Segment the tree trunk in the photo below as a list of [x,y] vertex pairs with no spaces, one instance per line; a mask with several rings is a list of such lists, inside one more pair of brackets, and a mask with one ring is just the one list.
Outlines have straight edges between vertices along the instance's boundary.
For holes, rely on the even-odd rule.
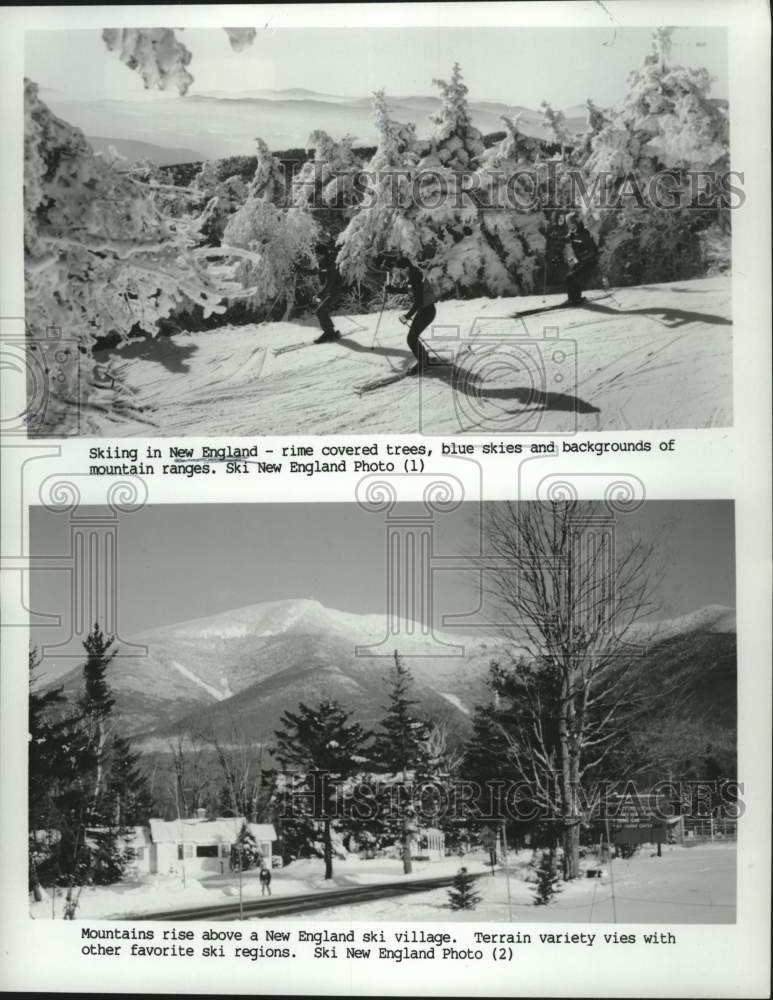
[[580,873],[579,864],[580,822],[574,822],[565,826],[563,836],[563,878],[566,881],[579,877]]
[[330,819],[324,819],[324,850],[325,872],[325,880],[333,879],[333,863],[332,852],[331,825]]
[[411,841],[405,818],[403,821],[402,840],[402,857],[404,874],[412,874]]
[[36,902],[41,902],[43,898],[41,886],[39,879],[36,861],[32,860],[31,863],[31,878],[33,895]]

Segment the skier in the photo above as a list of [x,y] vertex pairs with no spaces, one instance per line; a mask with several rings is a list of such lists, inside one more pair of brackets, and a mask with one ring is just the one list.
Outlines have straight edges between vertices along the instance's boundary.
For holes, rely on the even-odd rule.
[[302,274],[309,275],[318,275],[323,286],[313,300],[314,311],[323,333],[313,342],[317,344],[337,341],[341,336],[340,332],[336,330],[329,311],[334,305],[342,290],[342,281],[335,262],[335,247],[325,244],[320,244],[316,250],[317,258],[320,265],[316,268],[308,268],[296,264],[295,270]]
[[419,267],[403,256],[398,256],[395,261],[396,267],[407,272],[408,285],[387,284],[387,291],[395,293],[410,293],[413,301],[411,307],[401,319],[404,323],[411,322],[407,340],[408,345],[417,362],[405,373],[409,375],[417,375],[430,364],[429,355],[420,339],[420,335],[433,321],[436,315],[435,301],[436,297],[432,286]]
[[259,875],[261,886],[261,895],[271,895],[271,890],[270,885],[272,876],[270,871],[264,864],[261,868]]
[[566,277],[567,305],[574,306],[579,305],[583,302],[582,288],[590,276],[598,260],[598,247],[576,211],[568,212],[565,220],[569,231],[565,238],[566,242],[570,245],[575,258],[575,263],[570,269]]

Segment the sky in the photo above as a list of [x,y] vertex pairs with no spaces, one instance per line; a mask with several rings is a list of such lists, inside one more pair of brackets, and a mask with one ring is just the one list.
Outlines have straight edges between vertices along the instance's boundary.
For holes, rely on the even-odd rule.
[[[330,608],[357,613],[383,613],[385,609],[385,515],[369,513],[352,503],[288,504],[215,504],[153,505],[134,513],[121,515],[118,528],[118,618],[123,639],[152,627],[181,622],[261,602],[297,598],[313,598]],[[617,528],[622,545],[632,532],[658,541],[665,563],[657,618],[670,618],[714,603],[735,607],[732,501],[647,501],[637,512],[618,517]],[[452,513],[436,516],[436,552],[445,556],[475,552],[480,522],[480,506],[468,502]],[[39,506],[30,510],[30,549],[33,556],[66,554],[69,544],[69,516]],[[477,573],[448,571],[441,574],[436,595],[437,614],[473,612],[477,605],[479,594]],[[65,575],[47,570],[30,573],[30,607],[36,611],[67,615],[68,597]],[[51,643],[57,638],[49,629],[32,633],[33,644]]]
[[[213,29],[186,29],[178,35],[194,55],[189,68],[195,79],[190,92],[224,91],[235,94],[246,90],[303,88],[335,95],[363,97],[382,87],[392,96],[435,93],[431,80],[436,77],[447,79],[454,61],[460,61],[471,99],[500,101],[536,109],[544,98],[564,109],[584,102],[587,97],[605,106],[620,100],[629,71],[640,63],[650,47],[651,28],[566,28],[274,28],[261,26],[254,44],[238,54],[231,51],[224,31]],[[98,30],[29,31],[26,46],[26,74],[42,86],[57,91],[60,97],[157,99],[158,95],[144,93],[141,78],[105,49]],[[705,66],[716,79],[713,95],[727,98],[727,54],[724,28],[678,28],[673,37],[673,62],[691,66]]]

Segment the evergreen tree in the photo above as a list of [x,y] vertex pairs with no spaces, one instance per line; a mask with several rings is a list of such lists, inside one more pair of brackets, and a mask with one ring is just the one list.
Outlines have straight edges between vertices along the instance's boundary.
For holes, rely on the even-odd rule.
[[285,175],[280,162],[271,152],[268,146],[262,138],[255,138],[256,146],[256,166],[253,176],[248,185],[248,193],[251,198],[276,205],[283,205],[285,197]]
[[[696,192],[690,172],[713,171],[720,177],[729,165],[729,122],[726,103],[710,98],[711,78],[707,70],[671,65],[671,27],[654,31],[651,51],[629,77],[626,95],[619,105],[609,110],[590,142],[591,151],[584,164],[590,187],[594,179],[599,178],[598,191],[617,211],[602,212],[601,267],[611,284],[635,284],[673,280],[705,273],[709,242],[729,242],[729,210],[721,205],[723,192],[715,188],[713,207],[705,208],[707,191]],[[666,202],[661,208],[650,203],[657,194]],[[656,178],[668,173],[668,184],[660,186]],[[649,196],[645,204],[641,192]]]
[[[427,744],[429,729],[427,723],[414,715],[414,707],[419,703],[409,696],[412,676],[395,649],[394,663],[389,676],[389,702],[374,743],[372,754],[379,767],[396,776],[405,784],[409,774],[417,781],[429,775],[430,765]],[[404,873],[408,874],[412,871],[411,842],[415,829],[414,817],[410,813],[410,803],[398,791],[398,799],[404,799],[395,803],[400,811],[399,823]]]
[[96,623],[83,644],[88,656],[83,668],[84,692],[79,702],[93,764],[91,803],[92,821],[98,821],[98,808],[104,788],[105,770],[108,737],[110,733],[110,718],[115,701],[106,678],[106,670],[118,651],[113,648],[114,638],[103,633],[98,623]]
[[348,282],[360,284],[374,278],[373,269],[382,253],[392,251],[399,251],[412,257],[418,254],[421,248],[416,242],[411,243],[411,230],[405,228],[402,212],[410,204],[411,176],[416,164],[416,134],[414,125],[403,125],[391,117],[384,90],[374,92],[373,102],[378,140],[377,147],[364,172],[364,187],[361,204],[338,239],[340,249],[337,259],[339,270]]
[[231,216],[246,202],[249,187],[239,175],[234,175],[221,180],[219,163],[215,161],[204,161],[190,185],[191,191],[196,193],[207,204],[198,228],[205,244],[212,247],[219,247],[223,240],[226,227]]
[[475,877],[464,867],[460,867],[453,880],[452,886],[448,889],[449,905],[453,911],[463,910],[474,910],[482,897],[475,889]]
[[61,830],[62,824],[61,799],[62,790],[70,784],[79,767],[86,742],[80,737],[74,721],[67,712],[66,701],[61,688],[37,690],[35,673],[40,664],[39,652],[35,649],[29,652],[28,741],[28,819],[29,841],[29,881],[36,898],[41,898],[41,881],[51,882],[59,868],[58,859],[61,849]]
[[406,776],[407,772],[420,772],[426,770],[427,756],[426,744],[429,730],[427,722],[419,718],[413,711],[419,702],[409,695],[414,679],[396,649],[393,664],[388,679],[389,695],[384,717],[380,724],[380,731],[376,734],[372,752],[374,758],[382,768],[390,773]]
[[230,856],[230,867],[232,871],[247,870],[259,868],[264,860],[256,839],[244,824],[241,829],[236,842],[231,845]]
[[[245,295],[252,306],[270,316],[278,306],[282,306],[285,318],[289,315],[295,303],[297,290],[296,263],[304,258],[316,265],[315,245],[319,238],[320,230],[311,213],[298,207],[286,209],[274,204],[269,195],[271,179],[263,177],[243,205],[230,217],[225,229],[223,239],[229,247],[245,249],[250,254],[233,266],[231,274],[246,291]],[[310,299],[312,286],[309,282],[307,293]]]
[[[534,882],[535,886],[535,892],[534,905],[547,905],[556,893],[560,891],[559,876],[555,854],[555,848],[551,848],[537,852],[532,860],[532,866],[535,870]],[[539,861],[535,861],[538,855]]]
[[[116,333],[122,339],[139,328],[151,335],[157,334],[160,322],[182,307],[201,308],[205,317],[223,311],[222,298],[239,288],[216,282],[202,261],[199,226],[204,221],[193,215],[172,217],[158,209],[157,191],[122,169],[110,158],[96,156],[81,130],[56,117],[39,97],[37,84],[25,81],[24,182],[25,316],[30,340],[45,340],[50,326],[60,327],[64,337],[76,340],[83,356],[79,365],[62,364],[59,371],[50,373],[49,402],[41,432],[50,427],[60,434],[78,408],[72,400],[86,402],[93,380],[87,377],[86,363],[97,338]],[[88,407],[79,408],[82,420]]]
[[334,222],[336,218],[323,214],[327,208],[341,210],[352,206],[354,173],[360,166],[352,148],[354,137],[346,135],[339,141],[333,140],[324,130],[314,130],[308,138],[307,150],[313,150],[313,158],[305,162],[293,179],[293,205],[298,208],[321,213],[319,218]]
[[325,879],[333,877],[333,850],[331,826],[337,814],[336,803],[338,791],[348,778],[359,770],[368,737],[360,724],[350,722],[351,714],[335,700],[323,700],[315,708],[300,704],[296,713],[286,711],[279,720],[283,728],[276,731],[275,755],[283,768],[296,770],[292,780],[296,790],[311,787],[316,793],[311,817],[323,823],[323,852],[325,864]]
[[111,814],[112,823],[117,827],[124,828],[137,825],[144,825],[151,814],[152,805],[146,775],[140,765],[140,754],[134,751],[130,739],[115,733],[110,742],[108,761],[109,768],[106,784],[107,811]]

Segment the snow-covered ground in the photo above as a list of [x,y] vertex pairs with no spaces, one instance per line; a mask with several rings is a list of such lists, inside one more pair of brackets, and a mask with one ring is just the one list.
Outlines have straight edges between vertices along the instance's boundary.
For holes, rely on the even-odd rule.
[[[209,906],[231,902],[238,898],[238,875],[195,877],[187,876],[185,886],[179,877],[163,876],[150,876],[112,886],[85,887],[81,892],[77,914],[78,919],[106,917],[118,919],[133,914],[170,910],[198,905]],[[401,860],[385,858],[362,860],[350,854],[345,860],[339,858],[334,861],[334,879],[324,880],[324,865],[321,859],[300,860],[273,872],[271,887],[272,896],[279,897],[400,880],[454,875],[462,862],[458,857],[439,862],[414,862],[412,876],[403,875]],[[245,899],[254,899],[262,894],[256,870],[243,874],[242,890]],[[30,912],[35,918],[46,919],[52,916],[51,890],[47,890],[49,896],[40,903],[32,902]],[[469,871],[486,871],[484,854],[477,854],[464,859]],[[64,890],[58,891],[54,904],[55,918],[61,918],[64,905]]]
[[611,873],[606,863],[603,878],[583,878],[564,885],[548,905],[534,905],[534,887],[525,880],[531,852],[524,851],[510,859],[510,906],[508,906],[507,878],[503,868],[477,881],[477,888],[483,898],[474,911],[450,911],[446,889],[299,914],[301,918],[322,921],[338,920],[359,921],[508,922],[512,911],[512,922],[587,923],[733,923],[736,918],[736,844],[726,843],[690,847],[664,847],[661,859],[648,844],[630,860],[614,860]]
[[275,350],[295,344],[310,344],[320,331],[309,320],[234,327],[130,343],[100,356],[100,360],[125,379],[127,406],[119,413],[111,410],[112,391],[95,389],[94,434],[115,434],[236,435],[311,433],[523,433],[537,429],[550,432],[580,431],[717,427],[732,424],[731,378],[732,330],[729,277],[720,277],[586,293],[589,305],[513,320],[512,313],[563,300],[562,296],[441,301],[429,343],[446,356],[454,352],[467,377],[452,376],[449,367],[435,369],[422,379],[408,379],[359,397],[353,386],[386,374],[411,359],[397,310],[383,313],[374,350],[370,350],[379,316],[335,317],[343,340],[274,355]]
[[[632,858],[605,865],[602,879],[583,878],[564,886],[548,906],[534,906],[533,887],[527,880],[532,852],[510,853],[510,903],[508,907],[507,877],[503,867],[477,881],[482,900],[474,911],[453,912],[449,908],[446,888],[296,915],[301,918],[319,921],[509,921],[525,922],[734,923],[736,903],[736,851],[734,842],[680,847],[664,847],[661,859],[647,846]],[[81,893],[78,919],[125,918],[135,914],[233,901],[238,896],[238,879],[233,876],[190,879],[184,887],[179,879],[157,876],[118,886],[87,888]],[[321,859],[298,861],[274,873],[271,892],[276,897],[405,879],[400,861],[391,859],[364,861],[353,856],[336,862],[333,883],[324,880]],[[435,863],[415,862],[412,878],[455,874],[462,863],[472,872],[487,872],[482,853]],[[247,900],[261,895],[256,872],[244,874],[243,891]],[[52,912],[51,898],[31,904],[31,915],[39,919],[50,919]],[[55,917],[62,917],[63,897],[55,899]]]

